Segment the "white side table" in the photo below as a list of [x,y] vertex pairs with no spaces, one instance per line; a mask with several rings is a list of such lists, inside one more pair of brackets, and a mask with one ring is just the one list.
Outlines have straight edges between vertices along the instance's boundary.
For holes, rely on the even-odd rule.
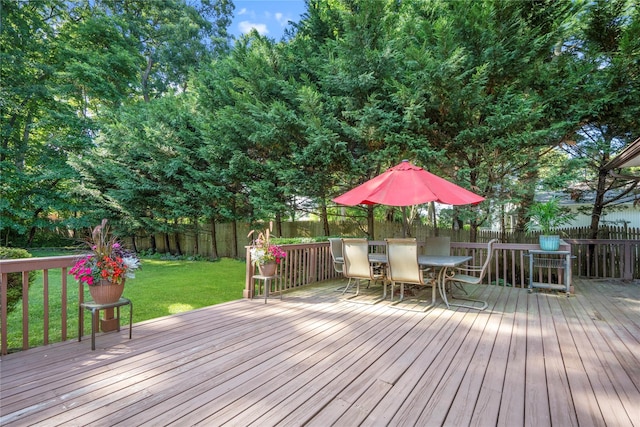
[[[264,290],[264,301],[266,305],[269,296],[269,292],[271,284],[270,281],[274,280],[279,278],[279,275],[265,276],[259,274],[257,275],[252,275],[255,284],[255,280],[263,280]],[[280,298],[282,301],[282,291],[280,282],[276,280],[275,283],[278,288],[277,290],[280,294]]]

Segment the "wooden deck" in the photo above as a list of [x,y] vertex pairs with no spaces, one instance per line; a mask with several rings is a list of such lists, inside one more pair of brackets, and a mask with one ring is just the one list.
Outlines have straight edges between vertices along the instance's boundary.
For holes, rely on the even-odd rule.
[[133,325],[133,339],[128,341],[128,331],[97,335],[96,351],[90,351],[90,336],[2,357],[0,425],[65,425],[180,426],[203,425],[264,426],[277,425],[352,426],[356,425],[491,426],[640,426],[640,283],[602,281],[575,281],[576,295],[569,298],[551,293],[528,294],[526,290],[491,286],[476,287],[473,291],[491,302],[488,311],[446,310],[439,306],[425,313],[403,310],[383,302],[373,306],[340,300],[336,282],[285,293],[283,300],[241,300]]

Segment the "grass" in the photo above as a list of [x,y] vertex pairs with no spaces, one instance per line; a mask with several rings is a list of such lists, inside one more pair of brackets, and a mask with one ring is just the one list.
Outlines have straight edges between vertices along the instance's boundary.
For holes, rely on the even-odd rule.
[[[123,296],[131,299],[134,305],[133,323],[235,300],[242,298],[245,278],[245,261],[224,258],[215,262],[202,261],[166,260],[153,258],[143,258],[142,268],[136,272],[136,279],[127,279]],[[41,346],[44,341],[44,319],[43,272],[39,271],[36,280],[29,290],[29,347]],[[49,270],[49,343],[62,341],[62,321],[61,310],[62,292],[61,269]],[[77,338],[78,316],[78,298],[79,286],[72,276],[67,276],[68,289],[67,322],[67,338]],[[18,305],[8,317],[8,349],[22,349],[22,301]],[[32,251],[33,256],[50,256],[69,254],[63,252],[59,253]],[[128,324],[128,312],[124,309],[121,324]],[[85,285],[84,294],[85,300],[91,299]],[[89,324],[85,319],[85,332]]]

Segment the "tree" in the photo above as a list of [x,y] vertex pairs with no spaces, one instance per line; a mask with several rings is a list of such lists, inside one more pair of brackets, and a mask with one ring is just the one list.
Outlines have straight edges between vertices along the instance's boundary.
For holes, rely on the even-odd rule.
[[16,238],[22,239],[21,244],[30,245],[38,228],[51,228],[55,226],[49,217],[54,213],[64,218],[77,208],[67,193],[77,175],[67,163],[69,153],[80,151],[90,144],[96,128],[95,120],[87,113],[90,96],[101,97],[103,102],[116,102],[129,94],[128,79],[133,73],[123,74],[114,79],[112,75],[95,71],[107,64],[115,69],[129,67],[132,62],[131,51],[108,29],[113,19],[105,15],[92,17],[89,21],[74,21],[67,2],[51,0],[36,2],[2,1],[2,16],[3,30],[0,39],[3,57],[0,63],[1,90],[3,102],[0,153],[0,172],[3,178],[2,183],[3,200],[1,216],[4,222],[0,225],[6,241]]
[[0,140],[0,172],[3,178],[0,231],[5,241],[21,238],[26,245],[32,240],[37,229],[51,229],[61,225],[51,217],[66,219],[68,225],[78,225],[74,213],[92,209],[73,191],[83,180],[67,161],[70,156],[87,156],[110,113],[139,96],[148,100],[179,88],[184,91],[191,72],[217,54],[227,52],[229,36],[225,33],[233,6],[231,2],[202,0],[193,6],[182,1],[136,2],[113,0],[85,0],[74,2],[51,0],[24,2],[2,0],[2,21],[0,75],[3,104]]
[[624,181],[610,175],[604,167],[611,157],[626,144],[634,140],[640,132],[640,84],[638,79],[640,75],[640,42],[637,35],[640,30],[640,9],[635,2],[623,0],[597,1],[590,4],[584,19],[585,24],[575,43],[567,50],[577,71],[574,80],[576,96],[571,111],[579,125],[575,127],[574,143],[562,146],[571,157],[583,159],[585,178],[582,184],[595,193],[592,215],[590,238],[597,238],[600,220],[607,209],[614,206],[627,195],[633,194],[638,185],[637,181]]

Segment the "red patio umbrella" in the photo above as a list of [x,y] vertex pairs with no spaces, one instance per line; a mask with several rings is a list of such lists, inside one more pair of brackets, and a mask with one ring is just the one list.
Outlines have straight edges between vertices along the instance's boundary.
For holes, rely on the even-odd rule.
[[385,172],[333,199],[337,203],[352,206],[360,204],[380,204],[392,206],[410,206],[435,201],[440,203],[454,205],[477,204],[483,201],[484,197],[478,195],[412,164],[404,159],[400,164],[390,168]]
[[483,201],[484,197],[478,195],[412,164],[405,159],[399,164],[390,168],[385,172],[333,199],[337,203],[352,206],[359,204],[382,204],[392,206],[410,206],[435,201],[440,203],[454,205],[477,204]]

